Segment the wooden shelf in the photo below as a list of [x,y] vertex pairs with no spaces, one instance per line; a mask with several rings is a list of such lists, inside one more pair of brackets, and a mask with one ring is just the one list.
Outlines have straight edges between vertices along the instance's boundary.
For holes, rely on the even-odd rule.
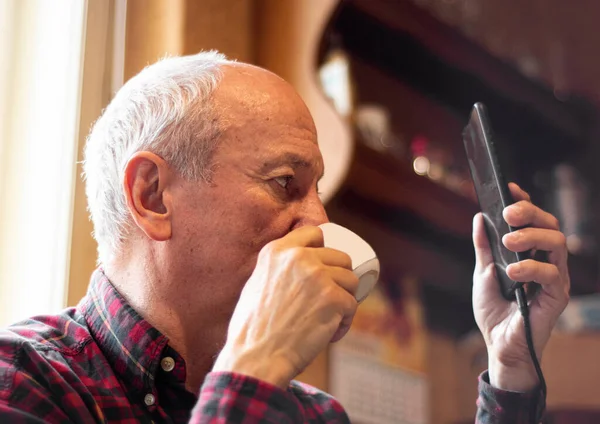
[[[456,165],[461,167],[462,131],[474,102],[483,101],[488,106],[502,156],[509,159],[505,171],[508,179],[514,178],[537,199],[533,177],[536,170],[545,170],[588,149],[594,114],[586,103],[557,100],[549,88],[528,79],[510,65],[495,58],[480,47],[408,1],[366,0],[345,0],[339,7],[329,26],[329,31],[337,35],[345,51],[349,53],[357,105],[378,103],[390,112],[392,130],[407,147],[413,136],[422,135],[456,159]],[[471,236],[473,215],[480,209],[476,203],[414,172],[408,154],[404,159],[369,148],[357,138],[357,144],[352,166],[342,189],[327,207],[330,219],[361,234],[380,255],[384,280],[394,284],[407,274],[416,276],[428,293],[433,304],[446,298],[445,308],[431,308],[430,318],[453,334],[473,326],[472,316],[457,314],[455,322],[449,318],[453,310],[463,309],[470,301],[474,260]],[[572,293],[588,293],[597,291],[598,264],[592,259],[571,257]],[[325,55],[330,39],[325,35],[321,48],[321,59]],[[390,286],[389,293],[399,292]]]
[[516,160],[541,167],[573,155],[588,145],[588,135],[593,123],[591,109],[584,104],[558,101],[551,90],[522,76],[516,69],[495,58],[448,26],[438,21],[408,1],[366,0],[349,0],[341,3],[330,29],[339,35],[344,48],[352,54],[420,91],[434,102],[449,108],[466,122],[470,109],[475,102],[482,101],[488,106],[498,136],[506,140],[518,153]]
[[358,142],[353,164],[344,186],[365,199],[364,208],[390,208],[403,215],[414,214],[416,219],[424,221],[423,225],[429,225],[433,230],[460,238],[469,239],[471,234],[472,220],[479,207],[465,197],[461,196],[422,176],[415,174],[410,163],[400,161],[390,156],[374,151]]

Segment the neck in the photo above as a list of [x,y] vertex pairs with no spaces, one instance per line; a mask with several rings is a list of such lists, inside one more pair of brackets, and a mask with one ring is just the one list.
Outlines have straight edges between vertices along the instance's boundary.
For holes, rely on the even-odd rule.
[[[183,357],[186,363],[186,387],[190,392],[198,394],[205,376],[212,369],[214,361],[224,343],[230,316],[223,313],[224,309],[209,296],[186,295],[186,287],[191,287],[191,284],[178,278],[177,274],[170,271],[161,274],[155,261],[141,260],[137,259],[118,264],[114,263],[104,267],[104,271],[111,282],[126,300],[140,315],[169,339],[169,345]],[[207,292],[211,287],[201,281],[194,281],[193,285],[200,288],[205,287]]]

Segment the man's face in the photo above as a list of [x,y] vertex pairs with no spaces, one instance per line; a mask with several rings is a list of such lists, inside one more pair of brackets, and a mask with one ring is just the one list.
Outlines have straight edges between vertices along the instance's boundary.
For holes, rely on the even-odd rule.
[[212,299],[210,303],[215,313],[229,319],[242,288],[254,269],[259,251],[268,242],[282,237],[292,230],[305,225],[318,225],[328,221],[317,191],[317,184],[323,172],[323,160],[317,144],[316,133],[313,121],[305,105],[290,86],[273,75],[259,69],[235,66],[226,68],[223,80],[214,97],[217,110],[226,127],[214,157],[214,171],[211,183],[181,181],[173,193],[173,236],[169,242],[170,262],[174,271],[182,277],[182,296],[188,296],[191,308],[197,296]]

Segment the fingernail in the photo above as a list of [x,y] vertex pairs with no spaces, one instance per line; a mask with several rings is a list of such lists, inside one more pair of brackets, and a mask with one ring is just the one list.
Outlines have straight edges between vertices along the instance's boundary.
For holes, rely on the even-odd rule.
[[521,274],[521,266],[517,263],[513,264],[510,264],[507,268],[507,272],[509,272],[515,276],[517,276]]

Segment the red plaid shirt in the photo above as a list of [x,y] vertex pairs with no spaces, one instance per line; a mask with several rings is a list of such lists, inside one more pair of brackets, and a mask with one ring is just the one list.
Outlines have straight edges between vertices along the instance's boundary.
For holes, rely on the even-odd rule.
[[[101,271],[95,271],[88,293],[76,308],[67,309],[61,315],[37,317],[0,331],[0,422],[21,423],[246,423],[348,423],[348,417],[339,403],[328,395],[304,384],[292,382],[286,391],[247,376],[228,373],[211,373],[207,375],[198,397],[185,389],[185,363],[182,357],[168,345],[168,339],[141,317],[126,303]],[[477,422],[483,424],[499,423],[524,424],[533,404],[532,397],[495,391],[482,379]]]
[[486,370],[479,378],[479,396],[477,402],[477,409],[476,424],[522,424],[541,423],[542,417],[544,413],[545,405],[543,399],[541,399],[541,389],[527,393],[510,392],[496,389],[489,384],[489,378]]

